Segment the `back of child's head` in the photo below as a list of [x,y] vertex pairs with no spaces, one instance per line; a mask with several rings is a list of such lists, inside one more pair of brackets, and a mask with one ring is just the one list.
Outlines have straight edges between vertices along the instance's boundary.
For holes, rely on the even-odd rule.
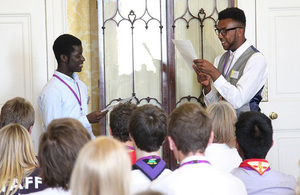
[[216,143],[223,143],[227,144],[231,148],[235,147],[235,124],[237,120],[237,116],[235,110],[231,104],[225,101],[220,101],[209,105],[206,110],[208,113],[212,121],[212,129],[214,133],[214,138],[213,142]]
[[132,112],[138,107],[134,104],[128,103],[121,103],[113,109],[110,114],[110,125],[112,136],[122,142],[125,142],[130,140],[128,128],[129,119],[130,119]]
[[211,134],[211,121],[206,111],[202,106],[192,103],[184,103],[172,111],[172,112],[169,118],[168,127],[168,135],[172,138],[178,149],[185,155],[191,152],[194,153],[199,152],[204,153],[209,141]]
[[5,103],[1,109],[0,122],[0,128],[1,128],[10,123],[15,123],[20,124],[26,128],[29,132],[31,126],[33,126],[35,118],[35,112],[33,107],[31,103],[25,99],[21,97],[16,97],[14,98],[9,100]]
[[248,111],[250,112],[245,112],[240,115],[236,124],[236,139],[238,143],[239,147],[243,152],[245,159],[249,159],[253,158],[264,159],[266,156],[273,143],[273,131],[271,121],[267,116],[259,112]]
[[130,160],[125,148],[120,142],[115,139],[110,138],[106,136],[99,136],[93,140],[85,145],[81,150],[76,161],[72,174],[71,183],[71,187],[72,195],[97,195],[101,194],[130,195],[130,176],[131,167]]
[[91,139],[90,135],[83,125],[77,119],[71,118],[63,118],[59,119],[54,119],[48,126],[46,131],[41,135],[39,149],[39,160],[42,171],[42,179],[45,184],[50,187],[61,187],[65,190],[68,190],[71,174],[78,154],[81,148]]
[[139,149],[148,152],[158,151],[160,147],[164,141],[166,137],[167,131],[167,115],[165,111],[158,107],[150,104],[148,104],[137,108],[132,114],[129,124],[129,132],[133,139],[136,145]]

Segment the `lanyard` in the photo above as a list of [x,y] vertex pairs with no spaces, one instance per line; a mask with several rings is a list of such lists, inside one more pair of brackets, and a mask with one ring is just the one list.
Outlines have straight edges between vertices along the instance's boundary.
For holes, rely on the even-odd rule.
[[135,150],[135,148],[131,146],[126,146],[128,149]]
[[63,80],[57,75],[53,74],[53,76],[57,78],[69,88],[77,100],[80,106],[80,110],[82,115],[82,110],[81,95],[79,86],[77,82],[76,83],[79,93],[80,99],[78,97],[74,90]]
[[146,156],[138,159],[137,161],[139,161],[147,159],[149,160],[154,159],[160,159],[162,158],[156,155],[149,155],[151,156]]
[[206,163],[212,165],[206,160],[193,160],[186,162],[180,165],[180,167],[190,164]]
[[228,50],[225,61],[223,67],[222,74],[224,77],[225,79],[227,75],[232,64],[232,62],[234,58],[234,56],[232,56],[232,58],[228,68],[225,75],[225,67],[227,63],[230,52],[229,50]]

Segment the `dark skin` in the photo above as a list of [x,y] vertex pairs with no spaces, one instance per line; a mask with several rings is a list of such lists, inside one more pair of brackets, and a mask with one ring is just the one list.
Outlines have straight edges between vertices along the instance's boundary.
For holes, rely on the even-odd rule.
[[[60,62],[59,60],[57,71],[58,71],[72,78],[73,73],[76,72],[81,72],[83,67],[83,63],[85,60],[85,59],[82,53],[82,46],[77,46],[75,45],[73,46],[74,50],[70,55],[70,56],[65,55],[61,55],[60,58]],[[102,112],[98,111],[94,111],[85,116],[87,117],[87,118],[90,123],[98,123],[100,120],[102,118],[106,115],[108,111]]]
[[[245,35],[244,37],[244,26],[238,22],[228,18],[229,19],[226,19],[220,20],[217,27],[219,30],[224,29],[224,30],[236,27],[238,27],[242,26],[243,28],[239,28],[232,30],[226,32],[228,33],[224,36],[220,33],[219,32],[218,38],[219,38],[224,49],[225,50],[230,50],[233,52],[241,46],[246,40]],[[216,81],[221,75],[221,74],[217,68],[212,64],[208,61],[203,59],[196,59],[195,58],[193,67],[197,75],[197,79],[199,83],[203,86],[205,95],[211,91],[210,78],[214,81]]]

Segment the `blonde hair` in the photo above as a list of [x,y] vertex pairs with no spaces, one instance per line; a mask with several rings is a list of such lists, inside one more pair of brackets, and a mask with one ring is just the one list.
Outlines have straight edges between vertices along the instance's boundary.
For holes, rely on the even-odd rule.
[[213,142],[216,143],[224,143],[228,145],[231,148],[235,147],[235,124],[237,120],[237,116],[235,110],[231,104],[225,101],[221,101],[212,104],[208,106],[206,110],[208,111],[209,116],[212,120],[212,129],[214,133],[214,138]]
[[[34,153],[31,139],[29,134],[26,128],[19,124],[12,123],[0,129],[0,171],[0,190],[6,189],[5,195],[11,194],[10,190],[15,186],[20,186],[24,178],[32,173],[37,166],[38,168],[38,162],[36,158]],[[18,187],[11,191],[13,195],[18,189]]]
[[71,179],[71,191],[72,195],[100,195],[98,194],[105,195],[115,194],[120,195],[130,195],[130,177],[131,165],[129,157],[123,145],[119,141],[103,136],[101,136],[90,142],[83,147],[79,154],[75,164]]

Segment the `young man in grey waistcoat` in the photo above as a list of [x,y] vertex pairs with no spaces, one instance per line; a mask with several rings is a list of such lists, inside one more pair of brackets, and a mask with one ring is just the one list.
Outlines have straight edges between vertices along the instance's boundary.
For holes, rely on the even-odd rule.
[[[249,43],[245,37],[246,19],[243,10],[236,8],[227,8],[219,13],[217,27],[215,30],[217,35],[220,40],[223,47],[226,52],[215,58],[214,65],[203,59],[198,59],[194,60],[194,69],[197,75],[198,82],[202,85],[203,89],[205,103],[208,105],[221,99],[224,99],[233,105],[237,112],[237,114],[247,111],[260,111],[259,104],[262,98],[261,93],[267,78],[267,60],[260,52]],[[213,83],[209,83],[211,79]]]

